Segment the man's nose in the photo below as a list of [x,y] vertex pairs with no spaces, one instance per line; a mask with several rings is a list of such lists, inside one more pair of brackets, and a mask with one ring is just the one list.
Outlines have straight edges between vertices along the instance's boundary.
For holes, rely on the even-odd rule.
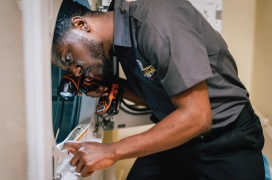
[[82,75],[82,68],[77,66],[71,65],[70,64],[70,68],[69,66],[71,72],[75,75],[74,76],[78,77]]

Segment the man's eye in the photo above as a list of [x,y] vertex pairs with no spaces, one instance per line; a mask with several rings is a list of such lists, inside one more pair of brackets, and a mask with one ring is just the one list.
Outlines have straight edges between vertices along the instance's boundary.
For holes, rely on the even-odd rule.
[[71,59],[70,61],[69,57],[66,57],[65,60],[66,63],[70,63]]
[[71,53],[67,53],[65,57],[65,62],[69,64],[73,62],[72,61]]

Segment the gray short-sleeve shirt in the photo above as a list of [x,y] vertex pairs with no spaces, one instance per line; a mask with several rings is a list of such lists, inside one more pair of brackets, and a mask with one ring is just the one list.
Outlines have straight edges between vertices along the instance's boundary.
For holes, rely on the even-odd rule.
[[120,62],[131,86],[147,103],[153,110],[154,115],[160,120],[165,117],[175,109],[171,102],[170,97],[182,92],[202,81],[206,80],[208,88],[213,118],[213,128],[222,127],[234,121],[248,101],[248,93],[239,79],[235,62],[231,55],[225,42],[219,33],[213,29],[210,25],[192,5],[190,2],[183,0],[140,0],[129,2],[122,0],[115,0],[114,11],[115,11],[114,38],[114,48],[119,57]]

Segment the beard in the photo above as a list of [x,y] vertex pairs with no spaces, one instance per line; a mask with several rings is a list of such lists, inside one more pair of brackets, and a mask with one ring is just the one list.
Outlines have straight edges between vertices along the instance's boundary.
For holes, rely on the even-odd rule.
[[[77,38],[75,39],[79,40],[84,43],[85,47],[89,50],[91,58],[91,61],[94,61],[101,60],[103,65],[102,65],[97,68],[102,69],[102,73],[100,70],[100,74],[103,74],[103,76],[112,76],[113,74],[113,64],[112,60],[107,57],[105,53],[105,49],[102,41],[99,41],[91,39],[85,38],[87,37],[80,36],[74,33],[71,34],[72,38]],[[92,67],[88,67],[85,71],[84,74],[86,75],[91,71]]]
[[[101,60],[103,65],[102,65],[98,67],[100,72],[101,73],[98,73],[103,75],[104,83],[106,79],[106,81],[110,81],[111,78],[112,80],[113,74],[113,60],[106,57],[105,52],[104,46],[102,41],[91,40],[81,36],[82,40],[89,51],[92,59],[97,60]],[[91,67],[90,67],[86,69],[85,73],[87,73],[93,68]]]
[[[90,53],[90,61],[102,61],[102,65],[95,67],[90,66],[85,69],[84,74],[85,76],[89,76],[89,72],[92,72],[93,67],[94,68],[98,68],[99,74],[99,75],[103,75],[103,79],[104,83],[110,83],[113,79],[113,60],[107,57],[105,53],[105,49],[102,41],[95,40],[93,39],[89,39],[83,36],[77,34],[73,32],[69,32],[69,37],[77,40],[83,42],[83,43],[86,48]],[[110,56],[112,55],[110,52]]]

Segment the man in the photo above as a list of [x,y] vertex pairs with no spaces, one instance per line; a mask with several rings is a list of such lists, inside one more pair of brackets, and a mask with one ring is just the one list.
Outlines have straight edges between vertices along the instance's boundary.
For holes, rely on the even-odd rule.
[[[70,70],[76,76],[84,75],[100,80],[106,77],[111,63],[111,55],[116,54],[128,81],[119,80],[125,91],[124,97],[138,104],[146,104],[154,111],[151,120],[157,124],[147,131],[110,144],[103,144],[91,142],[69,142],[64,146],[75,155],[70,162],[83,177],[88,176],[96,170],[108,168],[116,162],[123,159],[138,157],[127,178],[129,180],[153,179],[158,180],[172,179],[231,180],[235,179],[244,180],[257,180],[264,178],[264,168],[261,151],[264,143],[262,130],[259,119],[255,114],[250,104],[248,92],[238,78],[236,65],[224,41],[219,33],[215,31],[189,2],[184,0],[140,0],[129,2],[122,0],[117,0],[111,4],[115,11],[101,12],[92,12],[77,3],[64,3],[59,13],[54,36],[52,62],[63,69]],[[97,97],[107,95],[107,88],[103,87],[91,92],[87,92],[86,96]]]

